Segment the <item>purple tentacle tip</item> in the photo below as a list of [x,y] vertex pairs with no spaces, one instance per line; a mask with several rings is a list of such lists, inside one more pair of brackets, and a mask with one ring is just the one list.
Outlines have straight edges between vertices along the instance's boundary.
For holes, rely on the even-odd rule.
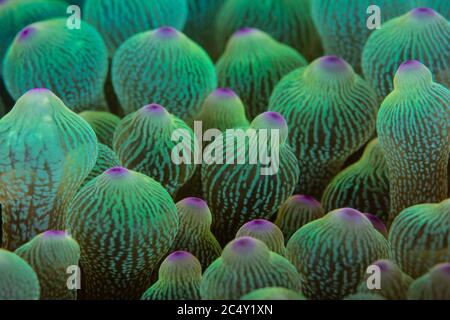
[[264,219],[256,219],[246,223],[246,225],[247,229],[256,230],[269,230],[273,227],[272,223]]
[[318,200],[311,196],[307,195],[294,195],[293,198],[293,200],[301,204],[302,204],[313,207],[320,206],[320,202]]
[[214,91],[214,94],[219,97],[236,97],[236,94],[232,89],[228,88],[219,88]]
[[419,69],[422,65],[419,61],[415,60],[407,60],[400,65],[399,70],[400,71],[406,71],[415,70]]
[[5,3],[9,0],[0,0],[0,5],[5,4],[7,4]]
[[421,8],[416,8],[411,11],[412,15],[416,17],[429,17],[436,16],[436,12],[433,9],[425,7],[419,7]]
[[192,256],[193,255],[188,252],[184,251],[177,251],[172,253],[168,256],[168,260],[172,262],[177,262],[184,261],[190,259],[191,259]]
[[327,56],[324,56],[319,59],[319,64],[327,70],[334,71],[341,71],[346,69],[347,65],[345,61],[339,57],[331,55]]
[[235,35],[238,36],[244,36],[252,33],[256,31],[256,29],[248,27],[243,27],[245,28],[242,28],[235,32]]
[[357,210],[352,208],[343,208],[337,210],[337,215],[342,218],[348,221],[352,221],[355,222],[363,220],[363,214]]
[[256,242],[254,238],[245,236],[233,241],[231,248],[234,252],[241,253],[243,253],[251,251],[256,246]]
[[106,172],[107,175],[115,177],[121,177],[127,175],[129,172],[126,168],[122,167],[115,167],[108,169]]
[[264,114],[264,118],[269,121],[272,122],[274,122],[278,124],[282,125],[286,124],[286,122],[283,116],[277,112],[265,112]]
[[143,107],[146,112],[157,115],[163,114],[167,113],[166,112],[165,108],[158,104],[152,103],[154,104],[150,104]]
[[67,236],[67,235],[66,231],[58,230],[51,230],[44,232],[43,235],[45,238],[52,237],[63,237]]
[[26,27],[19,32],[19,40],[23,41],[31,37],[36,31],[35,27],[29,26],[27,27]]
[[178,32],[175,28],[167,26],[165,26],[157,29],[156,32],[157,34],[163,37],[172,37],[177,35],[178,33]]
[[382,272],[385,272],[391,270],[391,265],[388,261],[382,260],[375,262],[374,265],[378,266]]
[[201,209],[203,209],[207,207],[207,203],[202,199],[195,197],[188,197],[183,200],[183,204],[184,203],[189,206],[195,207]]

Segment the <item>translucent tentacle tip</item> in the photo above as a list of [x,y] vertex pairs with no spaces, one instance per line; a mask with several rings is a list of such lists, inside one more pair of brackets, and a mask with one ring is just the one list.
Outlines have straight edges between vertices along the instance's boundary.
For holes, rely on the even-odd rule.
[[433,281],[446,283],[450,282],[450,263],[440,263],[431,268],[431,269],[428,274],[432,280]]
[[418,61],[416,60],[408,60],[401,64],[398,70],[399,71],[401,72],[414,71],[421,69],[423,65]]
[[149,115],[154,116],[164,116],[168,114],[167,110],[162,106],[158,104],[153,103],[148,105],[147,105],[142,108],[142,111]]
[[[19,41],[23,41],[29,39],[32,35],[36,33],[36,28],[32,26],[28,26],[24,28],[19,32],[19,33],[18,37]],[[1,2],[2,0],[0,0]],[[7,0],[4,0],[5,1]]]
[[411,12],[410,12],[413,17],[421,18],[425,18],[432,17],[436,16],[436,12],[433,9],[425,7],[421,7],[413,9]]
[[245,236],[232,241],[231,243],[229,248],[230,248],[232,252],[237,254],[242,255],[248,254],[252,252],[256,249],[257,245],[257,240],[251,237]]
[[246,223],[244,226],[247,230],[256,231],[268,231],[273,229],[274,225],[270,222],[268,220],[262,219],[256,219]]
[[296,203],[307,206],[312,208],[316,207],[320,207],[321,205],[319,201],[313,197],[308,195],[294,195],[292,198],[292,200]]
[[114,167],[109,169],[105,171],[105,174],[111,177],[116,178],[120,178],[128,176],[130,172],[129,171],[129,170],[123,167],[117,166],[119,167]]
[[328,55],[330,56],[326,56],[319,58],[318,63],[321,68],[322,69],[331,72],[340,72],[348,70],[348,64],[342,58],[332,55]]
[[177,251],[172,253],[167,257],[167,261],[173,263],[180,263],[193,260],[194,258],[194,256],[190,253],[186,251]]
[[59,238],[68,236],[68,233],[66,231],[58,230],[49,230],[43,233],[43,235],[44,238]]
[[208,207],[206,202],[202,199],[195,197],[189,197],[184,199],[179,202],[185,206],[190,207],[194,209],[205,209]]
[[0,5],[6,4],[9,0],[0,0]]
[[247,27],[245,27],[238,30],[234,33],[234,36],[245,36],[253,34],[259,31],[258,29]]
[[338,209],[334,211],[335,216],[341,218],[341,219],[349,222],[356,223],[364,221],[367,221],[367,219],[362,213],[355,209],[351,208],[341,208],[343,209]]
[[222,98],[234,98],[237,96],[235,92],[232,89],[228,88],[217,88],[212,94],[217,97]]
[[172,38],[177,36],[179,32],[174,28],[169,26],[164,26],[157,29],[156,30],[156,35],[157,35],[163,38]]
[[283,116],[276,112],[265,112],[256,117],[252,122],[251,125],[252,128],[257,129],[278,130],[279,132],[280,142],[282,143],[286,141],[288,132],[288,127],[286,122]]

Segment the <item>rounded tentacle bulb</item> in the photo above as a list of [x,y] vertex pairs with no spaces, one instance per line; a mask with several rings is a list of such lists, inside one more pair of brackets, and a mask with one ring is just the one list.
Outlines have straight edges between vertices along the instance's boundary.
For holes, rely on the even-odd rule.
[[221,7],[226,0],[188,0],[188,15],[184,31],[187,35],[204,48],[209,54],[214,61],[219,57],[220,53],[217,47],[216,40],[216,34],[213,26],[217,18],[217,16]]
[[[363,51],[364,45],[372,32],[383,23],[408,11],[413,5],[410,0],[368,0],[346,1],[324,0],[313,0],[311,3],[311,12],[313,20],[322,40],[324,48],[326,54],[331,54],[340,56],[350,63],[357,72],[361,72],[361,56]],[[370,7],[374,5],[380,8]],[[380,19],[376,19],[378,14]]]
[[275,224],[280,228],[283,233],[286,245],[293,234],[304,225],[314,220],[321,218],[325,213],[325,212],[320,202],[313,197],[305,195],[293,195],[286,200],[279,209],[276,217]]
[[69,208],[67,218],[67,228],[75,240],[79,243],[81,251],[80,263],[83,269],[82,290],[83,297],[90,299],[139,299],[150,284],[150,277],[159,260],[168,252],[175,238],[178,228],[178,217],[175,205],[168,192],[157,182],[148,176],[120,167],[115,167],[108,170],[90,182],[77,193]]
[[289,126],[289,142],[292,146],[298,159],[301,174],[296,192],[320,198],[324,190],[333,177],[338,173],[348,157],[361,148],[374,134],[378,105],[376,95],[367,82],[355,73],[350,65],[341,58],[334,56],[326,56],[316,60],[306,67],[295,70],[287,75],[278,83],[273,92],[269,104],[269,110],[280,112],[285,118]]
[[200,263],[195,256],[188,252],[184,251],[177,251],[172,253],[164,260],[159,269],[159,277],[157,282],[155,283],[142,295],[141,300],[200,300],[200,287],[202,279],[202,268]]
[[193,254],[200,262],[203,269],[204,270],[221,255],[222,249],[219,243],[211,231],[212,215],[206,202],[200,198],[192,197],[188,197],[176,203],[177,210],[179,217],[179,229],[170,251],[187,251]]
[[306,300],[301,293],[288,289],[280,287],[270,287],[268,288],[263,288],[255,290],[243,296],[240,300]]
[[149,176],[162,184],[171,195],[175,194],[182,185],[192,177],[195,171],[194,156],[196,149],[197,141],[191,128],[182,120],[171,114],[163,107],[157,104],[150,104],[127,116],[118,124],[114,134],[113,147],[123,166]]
[[240,96],[247,108],[247,116],[252,119],[261,113],[267,110],[270,94],[275,86],[283,76],[298,68],[307,65],[307,61],[295,50],[286,45],[275,40],[268,34],[256,29],[244,28],[236,32],[230,39],[224,53],[217,62],[216,67],[219,86],[231,88]]
[[170,27],[162,27],[156,30],[140,33],[130,38],[119,48],[114,56],[112,64],[112,83],[120,103],[126,115],[149,103],[156,102],[164,106],[171,113],[187,121],[191,121],[198,113],[204,100],[217,86],[217,78],[214,65],[205,51],[182,33]]
[[410,276],[406,275],[396,264],[388,260],[378,260],[371,264],[371,272],[375,271],[378,276],[379,274],[379,280],[372,281],[371,273],[366,274],[366,279],[362,281],[358,288],[358,293],[365,294],[375,293],[383,297],[388,300],[405,300],[407,295],[408,289],[413,280]]
[[[37,275],[39,280],[41,290],[40,295],[40,300],[76,300],[77,294],[77,288],[79,273],[78,266],[80,255],[80,248],[77,242],[69,235],[64,231],[50,230],[38,235],[30,241],[18,248],[15,253],[25,260],[33,268]],[[72,282],[67,281],[72,274],[74,278]],[[69,282],[74,287],[68,287]]]
[[111,57],[119,46],[129,38],[138,33],[164,26],[170,26],[182,30],[187,19],[188,11],[186,0],[135,0],[131,1],[115,0],[87,0],[84,6],[85,20],[98,29],[105,41]]
[[[248,128],[250,124],[246,117],[245,107],[242,101],[233,90],[226,88],[219,88],[210,93],[203,103],[202,109],[194,121],[194,128],[196,133],[199,127],[204,136],[208,136],[208,130],[214,131],[217,130],[224,132],[228,129],[239,128]],[[179,191],[175,197],[180,200],[188,196],[203,197],[201,177],[201,169],[199,164],[193,176]],[[196,141],[201,145],[203,150],[211,141]]]
[[242,237],[232,241],[225,247],[221,257],[212,263],[204,273],[200,289],[201,298],[205,300],[237,300],[246,294],[258,289],[268,287],[283,287],[292,290],[296,292],[300,292],[300,278],[295,268],[288,260],[277,254],[270,251],[266,245],[261,241],[250,237]]
[[113,167],[120,166],[120,161],[114,151],[105,145],[98,142],[98,153],[96,162],[89,174],[85,179],[81,187],[85,186],[88,182],[100,175],[108,169]]
[[14,253],[0,248],[0,300],[39,300],[40,296],[40,287],[38,277],[32,267],[23,259]]
[[228,129],[239,128],[248,128],[250,124],[246,116],[246,107],[240,97],[236,93],[235,91],[229,88],[218,88],[209,94],[202,104],[202,108],[195,120],[201,122],[203,131],[211,129],[217,129],[223,132]]
[[364,75],[376,91],[380,99],[386,97],[395,87],[394,76],[401,64],[408,60],[418,60],[430,69],[436,81],[448,86],[450,85],[450,72],[449,68],[450,54],[449,40],[450,26],[448,20],[429,8],[415,8],[408,13],[384,23],[382,28],[371,35],[364,47],[362,58],[362,66]]
[[285,250],[284,237],[282,231],[274,224],[267,220],[263,219],[255,219],[244,224],[238,231],[236,235],[236,238],[247,236],[260,240],[266,244],[269,250],[283,256],[285,255]]
[[450,300],[450,263],[440,263],[432,268],[428,273],[417,279],[410,285],[408,293],[408,300]]
[[361,159],[340,172],[330,183],[325,190],[321,201],[326,212],[346,206],[357,209],[362,212],[368,212],[379,217],[382,221],[387,222],[388,218],[390,204],[389,197],[390,192],[389,187],[388,170],[383,151],[376,138],[370,142],[366,147]]
[[67,3],[50,0],[23,0],[19,1],[13,0],[4,0],[0,2],[0,74],[2,74],[2,61],[9,46],[18,32],[23,28],[32,23],[39,21],[53,18],[66,16]]
[[301,276],[303,294],[310,299],[341,299],[356,292],[358,286],[366,274],[367,268],[375,261],[381,259],[387,259],[389,255],[389,243],[372,225],[365,215],[354,209],[348,208],[342,208],[330,212],[322,218],[309,223],[301,228],[292,236],[287,245],[287,252],[286,256],[297,268]]
[[18,33],[7,52],[3,64],[3,74],[6,87],[11,96],[16,100],[28,90],[41,87],[51,89],[68,107],[77,112],[90,109],[106,109],[106,101],[104,93],[104,87],[108,70],[108,59],[106,47],[99,33],[91,26],[81,21],[81,29],[68,29],[66,18],[58,18],[34,23],[24,28]]
[[251,27],[257,28],[269,34],[277,40],[287,44],[300,52],[309,60],[314,58],[321,54],[322,50],[321,42],[314,25],[310,12],[310,0],[299,0],[295,1],[287,0],[272,0],[258,1],[236,0],[227,0],[222,7],[217,18],[216,27],[216,39],[219,50],[223,50],[227,41],[234,32],[240,28]]
[[96,134],[98,142],[112,148],[114,132],[121,119],[117,116],[109,112],[103,111],[89,111],[84,111],[79,114],[92,128]]
[[414,278],[420,277],[436,264],[441,262],[450,261],[450,198],[440,203],[430,204],[421,204],[410,207],[404,210],[397,216],[392,224],[389,235],[389,240],[392,247],[392,255],[394,260],[402,270]]
[[214,215],[212,230],[222,245],[224,245],[233,238],[238,230],[245,222],[255,219],[271,219],[276,213],[279,207],[293,192],[298,180],[299,173],[298,162],[291,148],[287,143],[287,125],[283,117],[275,112],[266,112],[254,119],[248,130],[229,130],[218,136],[204,151],[204,162],[201,173],[203,193]]
[[14,250],[38,234],[50,229],[57,229],[64,228],[66,211],[70,201],[95,164],[97,156],[97,140],[94,132],[91,128],[83,119],[66,107],[62,101],[50,91],[46,89],[33,89],[20,97],[11,111],[0,120],[0,201],[3,207],[3,247]]
[[415,204],[440,202],[447,198],[448,186],[448,166],[450,142],[450,91],[442,85],[433,82],[431,73],[426,66],[417,61],[407,61],[400,66],[395,76],[394,83],[395,89],[383,102],[378,113],[377,126],[379,141],[387,163],[390,187],[390,210],[389,217],[390,223],[400,211]]

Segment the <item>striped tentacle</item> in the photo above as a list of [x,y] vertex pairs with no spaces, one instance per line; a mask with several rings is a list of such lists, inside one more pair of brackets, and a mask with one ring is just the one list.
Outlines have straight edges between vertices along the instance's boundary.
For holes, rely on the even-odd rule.
[[433,82],[431,72],[418,61],[407,61],[399,68],[394,79],[395,89],[383,102],[378,115],[377,126],[379,141],[386,159],[389,173],[390,193],[390,212],[389,217],[390,223],[400,211],[415,204],[440,202],[447,198],[448,192],[447,179],[450,142],[450,91],[443,86]]
[[185,120],[191,121],[198,113],[204,100],[217,85],[217,79],[213,63],[204,50],[180,32],[168,27],[163,27],[156,30],[140,33],[130,38],[119,48],[114,56],[112,66],[112,82],[120,103],[127,115],[149,103],[158,103],[165,106],[169,112]]
[[[182,185],[191,178],[195,170],[195,164],[192,163],[196,140],[193,132],[185,122],[169,113],[162,105],[150,104],[127,116],[120,122],[115,131],[113,142],[113,147],[121,162],[125,167],[145,174],[153,178],[164,186],[170,194],[174,195]],[[191,162],[178,164],[173,161],[172,157],[172,153],[179,141],[173,141],[172,137],[175,131],[180,131],[184,139],[189,139],[189,145],[186,145],[190,152],[191,156],[190,158]]]
[[78,244],[70,235],[63,231],[50,230],[38,235],[30,241],[18,248],[15,253],[29,263],[38,276],[41,290],[40,297],[43,300],[76,300],[77,294],[77,290],[72,288],[68,288],[68,279],[70,275],[69,267],[78,267],[80,255],[80,248]]
[[12,251],[38,234],[51,228],[56,229],[64,228],[66,210],[70,201],[95,164],[97,156],[97,140],[93,131],[83,119],[68,109],[60,99],[47,89],[35,89],[28,92],[19,99],[12,110],[0,120],[0,202],[3,206],[3,246]]
[[141,298],[141,300],[200,300],[200,288],[202,277],[202,268],[200,263],[195,256],[188,252],[184,251],[177,251],[170,254],[161,265],[159,272],[159,280],[154,284],[145,292]]
[[326,212],[346,206],[357,209],[362,212],[367,212],[377,216],[386,223],[388,219],[389,208],[390,204],[389,197],[390,192],[389,187],[388,170],[383,152],[379,144],[377,138],[368,144],[360,160],[342,171],[332,180],[325,190],[322,199],[322,203]]
[[[277,112],[266,112],[255,118],[251,125],[254,135],[249,131],[226,131],[205,149],[205,163],[202,167],[202,185],[205,198],[209,204],[214,216],[212,229],[222,246],[232,239],[240,227],[246,222],[257,218],[270,219],[276,214],[279,207],[291,195],[298,180],[299,172],[296,158],[286,141],[287,127],[285,120]],[[279,132],[279,146],[271,150],[271,145],[267,146],[267,152],[273,157],[277,152],[279,156],[278,170],[265,175],[261,171],[273,164],[274,157],[270,165],[265,164],[261,160],[261,154],[258,148],[268,143],[262,138],[260,129],[273,129]],[[242,145],[236,142],[239,133],[248,137]],[[271,131],[269,130],[268,139],[275,139],[275,136],[270,137]],[[258,155],[259,159],[255,157],[252,161],[254,155]],[[215,155],[219,155],[219,162]]]
[[421,276],[425,273],[433,266],[438,263],[450,260],[450,199],[437,204],[421,204],[410,207],[402,211],[395,219],[391,227],[389,236],[389,240],[392,246],[392,253],[394,261],[398,264],[401,269],[414,278]]
[[81,22],[81,29],[68,29],[66,18],[59,18],[34,23],[24,28],[17,35],[5,56],[3,74],[6,87],[11,96],[16,100],[27,91],[34,88],[48,88],[61,98],[68,107],[77,112],[90,109],[106,109],[106,102],[103,89],[107,74],[108,64],[106,47],[99,33],[92,27],[85,22]]
[[394,75],[401,64],[408,60],[418,60],[430,69],[436,81],[448,86],[450,85],[450,22],[438,13],[428,8],[416,8],[401,16],[386,22],[380,30],[376,30],[368,39],[363,51],[362,60],[362,65],[364,76],[376,91],[380,99],[384,99],[394,88]]
[[138,299],[149,286],[151,273],[159,261],[169,251],[178,230],[178,217],[175,205],[167,191],[156,181],[142,174],[119,167],[110,169],[90,182],[82,189],[75,196],[68,211],[67,226],[73,237],[79,243],[81,250],[81,257],[80,261],[84,274],[82,286],[84,297],[98,299]]
[[302,292],[308,299],[341,299],[348,295],[356,292],[358,286],[365,276],[367,268],[371,263],[379,259],[387,259],[389,254],[389,243],[372,225],[370,221],[361,213],[354,209],[344,208],[330,212],[322,218],[309,223],[297,231],[290,239],[287,246],[287,257],[297,268],[302,278]]
[[300,293],[300,278],[294,266],[287,260],[281,256],[269,250],[267,246],[261,241],[250,237],[242,237],[229,243],[225,248],[221,257],[211,264],[204,273],[200,289],[202,299],[213,300],[235,300],[256,289],[268,287],[283,287]]
[[231,88],[240,96],[247,108],[247,116],[252,119],[261,113],[267,110],[269,99],[274,87],[283,76],[294,70],[307,64],[306,60],[296,51],[288,46],[277,41],[267,34],[256,29],[245,28],[236,32],[231,38],[228,43],[224,53],[216,64],[219,86]]
[[362,147],[373,135],[375,127],[378,107],[376,94],[362,78],[355,74],[352,68],[343,60],[334,56],[327,56],[316,60],[307,67],[298,69],[285,76],[275,88],[269,102],[269,110],[280,112],[288,122],[289,128],[289,141],[293,148],[298,159],[301,174],[296,192],[320,198],[324,190],[333,177],[337,174],[348,157]]

